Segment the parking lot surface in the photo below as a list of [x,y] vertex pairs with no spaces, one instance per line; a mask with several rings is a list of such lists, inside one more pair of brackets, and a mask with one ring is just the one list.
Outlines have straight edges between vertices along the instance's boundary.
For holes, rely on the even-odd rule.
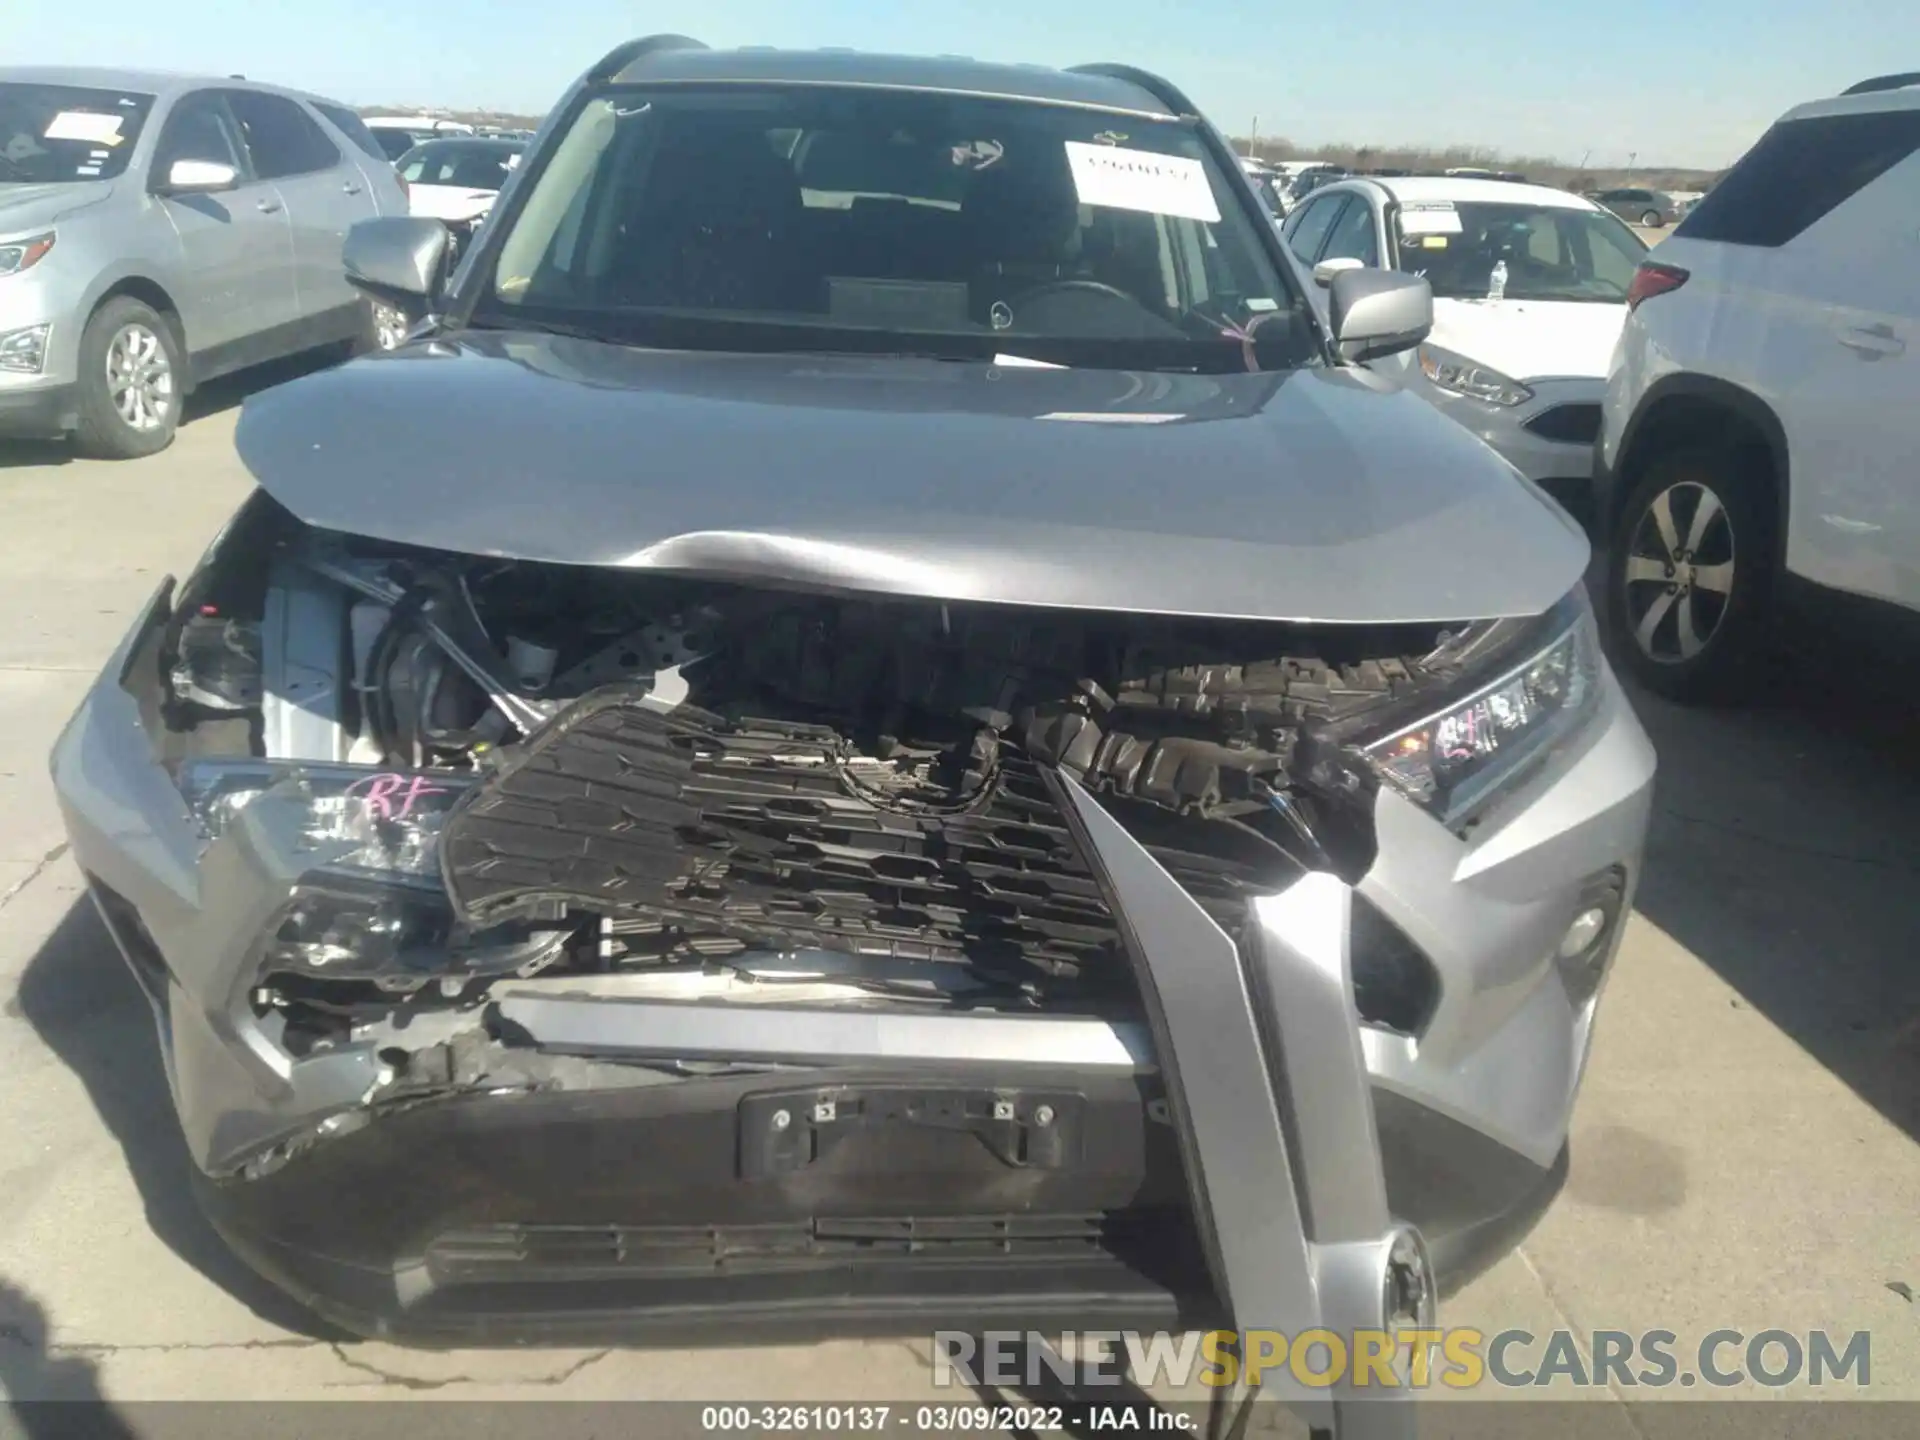
[[[1577,1118],[1568,1189],[1524,1246],[1443,1308],[1445,1323],[1485,1329],[1676,1331],[1684,1348],[1715,1329],[1872,1332],[1872,1394],[1920,1398],[1920,1047],[1920,765],[1911,742],[1915,710],[1875,654],[1828,647],[1819,662],[1783,663],[1773,697],[1754,710],[1717,714],[1640,702],[1663,766],[1646,879],[1606,1000]],[[211,397],[162,456],[117,466],[67,460],[59,449],[0,449],[0,606],[0,988],[6,993],[0,1083],[8,1114],[0,1196],[0,1385],[14,1397],[102,1394],[113,1399],[290,1397],[911,1399],[931,1394],[926,1344],[894,1341],[715,1352],[416,1352],[331,1337],[229,1257],[194,1209],[147,1010],[86,901],[65,848],[45,765],[56,732],[162,574],[185,571],[250,484],[230,445],[238,391]]]

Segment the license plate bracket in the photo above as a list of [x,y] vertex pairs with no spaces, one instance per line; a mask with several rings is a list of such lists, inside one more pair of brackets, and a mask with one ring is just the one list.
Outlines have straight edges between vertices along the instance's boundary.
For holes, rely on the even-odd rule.
[[738,1112],[738,1161],[741,1178],[754,1179],[795,1173],[821,1161],[853,1134],[895,1127],[914,1127],[969,1134],[1010,1168],[1063,1169],[1080,1161],[1084,1140],[1085,1096],[1075,1092],[1052,1088],[882,1085],[831,1085],[756,1092],[742,1099]]

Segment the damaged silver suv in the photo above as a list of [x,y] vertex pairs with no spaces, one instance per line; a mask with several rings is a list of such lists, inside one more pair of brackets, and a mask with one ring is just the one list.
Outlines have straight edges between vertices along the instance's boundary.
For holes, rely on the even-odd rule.
[[409,344],[252,399],[237,444],[259,487],[184,586],[158,593],[58,743],[52,762],[76,856],[161,1025],[170,1083],[208,1213],[252,1264],[343,1325],[428,1342],[995,1325],[1375,1324],[1430,1312],[1435,1292],[1509,1247],[1555,1191],[1598,997],[1637,881],[1654,757],[1595,643],[1580,532],[1482,444],[1359,363],[1418,343],[1432,316],[1425,282],[1374,270],[1339,275],[1324,329],[1222,137],[1166,82],[1119,66],[1062,71],[831,53],[729,52],[658,38],[611,53],[566,96],[451,274],[437,221],[367,221],[346,245],[353,282],[415,318]]

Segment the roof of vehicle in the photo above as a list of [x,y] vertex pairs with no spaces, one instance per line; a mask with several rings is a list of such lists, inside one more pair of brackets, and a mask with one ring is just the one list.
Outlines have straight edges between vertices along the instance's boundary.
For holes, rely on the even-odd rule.
[[1583,210],[1596,209],[1592,202],[1570,192],[1545,186],[1515,182],[1443,176],[1377,177],[1357,177],[1352,183],[1370,184],[1383,190],[1400,203],[1436,202],[1525,204]]
[[116,90],[164,98],[188,90],[215,86],[232,89],[252,89],[298,97],[309,101],[330,104],[339,102],[290,87],[254,81],[234,76],[110,67],[59,66],[0,66],[0,83],[20,83]]
[[1119,73],[1120,68],[1062,70],[1036,65],[993,63],[957,56],[919,57],[836,49],[783,50],[766,47],[712,49],[682,42],[657,45],[623,60],[620,50],[607,58],[619,66],[606,78],[635,83],[775,83],[833,85],[933,91],[1055,103],[1168,117],[1192,111],[1172,88],[1150,76]]
[[1819,116],[1903,110],[1920,107],[1920,73],[1882,76],[1863,81],[1838,95],[1808,102],[1794,108],[1781,117],[1783,122]]

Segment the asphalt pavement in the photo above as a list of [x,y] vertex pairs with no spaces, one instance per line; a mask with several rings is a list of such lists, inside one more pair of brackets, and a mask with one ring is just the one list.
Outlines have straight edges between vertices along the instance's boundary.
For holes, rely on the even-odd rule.
[[[1714,714],[1640,701],[1663,766],[1646,879],[1603,1009],[1576,1122],[1568,1189],[1522,1247],[1445,1307],[1445,1323],[1497,1330],[1673,1330],[1687,1346],[1714,1329],[1872,1332],[1872,1395],[1920,1397],[1920,904],[1920,779],[1913,698],[1885,680],[1885,660],[1840,645],[1781,663],[1779,685],[1760,708]],[[46,775],[46,756],[60,726],[159,577],[189,568],[250,483],[230,445],[241,388],[206,396],[167,453],[126,465],[71,461],[58,448],[0,448],[0,914],[0,1088],[6,1115],[0,1172],[0,1390],[16,1398],[100,1394],[112,1399],[325,1397],[906,1399],[934,1395],[925,1344],[896,1341],[699,1352],[514,1350],[425,1353],[332,1337],[231,1258],[195,1211],[147,1011],[80,890]],[[1653,1433],[1614,1403],[1622,1435]],[[1604,1402],[1635,1398],[1617,1385],[1592,1392]]]

